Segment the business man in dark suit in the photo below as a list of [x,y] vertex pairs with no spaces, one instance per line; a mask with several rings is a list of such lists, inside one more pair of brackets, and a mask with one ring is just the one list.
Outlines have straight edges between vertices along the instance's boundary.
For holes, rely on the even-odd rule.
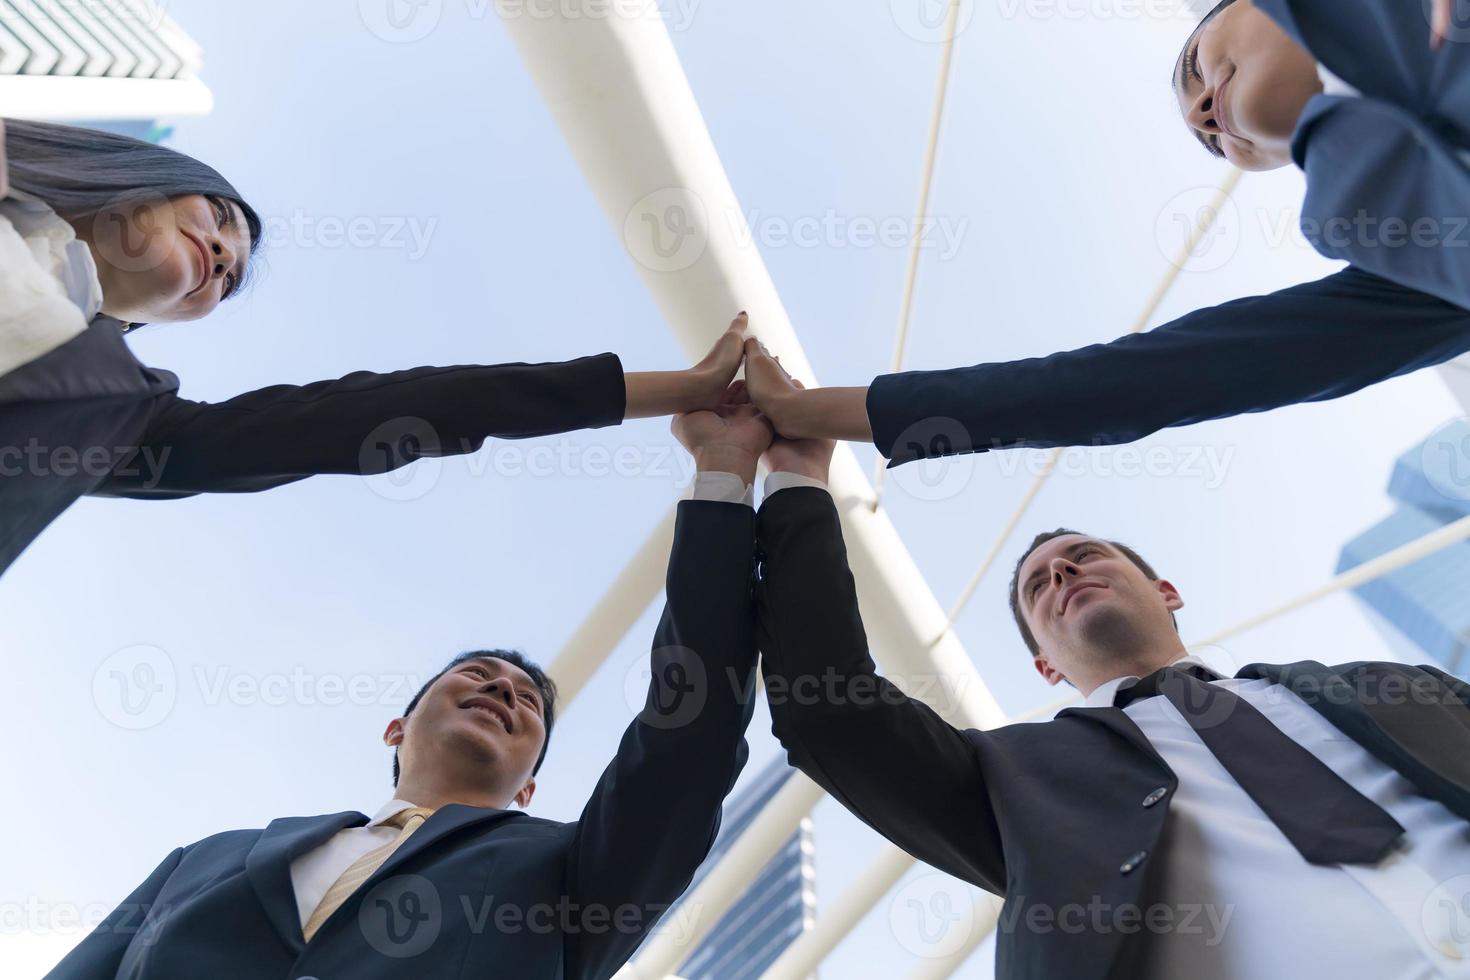
[[[747,371],[755,400],[783,435],[871,441],[894,465],[957,453],[1132,442],[1160,429],[1342,396],[1470,351],[1470,44],[1455,38],[1431,50],[1427,5],[1419,0],[1225,0],[1210,11],[1172,66],[1173,87],[1187,129],[1210,152],[1250,171],[1298,165],[1308,185],[1300,216],[1303,234],[1322,255],[1351,264],[1326,278],[1192,312],[1153,330],[1042,357],[882,375],[866,386],[792,391],[767,372]],[[757,364],[758,347],[751,341],[746,357]]]
[[[1391,979],[1470,976],[1470,685],[1433,667],[1371,662],[1253,664],[1224,679],[1187,653],[1172,621],[1181,593],[1127,547],[1068,530],[1039,536],[1020,561],[1011,592],[1018,625],[1045,680],[1073,684],[1087,701],[1047,722],[960,731],[874,673],[833,500],[825,490],[807,485],[767,496],[757,517],[758,631],[774,731],[797,765],[863,821],[918,859],[1006,898],[997,929],[997,977],[1048,980],[1260,980],[1329,977]],[[770,470],[824,482],[832,443],[775,441],[767,457]]]
[[178,849],[51,973],[57,980],[316,977],[320,980],[479,977],[556,980],[611,977],[687,885],[717,835],[722,801],[744,764],[754,685],[753,511],[742,498],[772,433],[736,385],[719,410],[679,416],[674,430],[698,459],[694,499],[681,503],[667,578],[667,604],[653,641],[652,680],[645,706],[630,726],[577,822],[563,823],[526,815],[554,717],[554,687],[534,664],[513,653],[484,651],[463,655],[425,686],[383,736],[395,753],[395,797],[371,818],[360,812],[276,819],[263,830],[230,831]]

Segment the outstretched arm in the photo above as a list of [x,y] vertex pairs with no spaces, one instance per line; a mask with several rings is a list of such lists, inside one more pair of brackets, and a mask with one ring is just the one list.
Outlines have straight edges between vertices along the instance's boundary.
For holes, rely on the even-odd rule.
[[[655,919],[682,894],[711,847],[720,825],[721,805],[747,759],[744,735],[753,707],[756,654],[752,586],[754,571],[754,513],[746,503],[696,499],[680,503],[666,583],[667,603],[655,636],[650,663],[651,679],[644,707],[624,734],[616,754],[582,813],[568,865],[569,895],[579,909],[625,925],[610,929],[583,929],[568,934],[565,976],[572,980],[610,977],[631,954]],[[759,453],[770,440],[769,428],[748,403],[738,382],[720,413],[700,412],[677,419],[675,431],[695,455],[700,474],[733,474],[742,487],[753,480]]]
[[788,473],[825,483],[826,464],[809,465],[823,450],[815,441],[788,443],[778,438],[769,455],[768,495],[757,519],[757,546],[762,572],[758,588],[758,631],[774,731],[792,761],[851,811],[900,848],[938,868],[998,893],[1004,890],[1005,870],[999,835],[975,753],[966,736],[877,673],[868,649],[835,505],[825,489],[801,485],[769,492]]
[[1007,448],[1129,443],[1163,428],[1343,396],[1380,381],[1448,360],[1470,349],[1470,311],[1352,267],[1322,280],[1197,311],[1151,331],[1042,358],[881,376],[867,389],[838,389],[831,415],[801,407],[816,405],[816,391],[785,397],[790,421],[764,405],[768,389],[781,393],[747,344],[747,373],[754,395],[784,435],[850,437],[858,423],[858,393],[864,393],[874,445],[896,465],[923,458]]
[[740,365],[742,320],[736,320],[700,364],[685,372],[624,373],[617,355],[607,354],[558,363],[423,368],[386,374],[359,372],[334,381],[268,387],[214,405],[170,396],[156,412],[138,447],[116,467],[111,478],[94,492],[102,496],[166,499],[206,492],[257,492],[320,474],[370,475],[388,472],[418,459],[476,452],[487,438],[522,438],[615,425],[628,418],[687,411],[716,404]]

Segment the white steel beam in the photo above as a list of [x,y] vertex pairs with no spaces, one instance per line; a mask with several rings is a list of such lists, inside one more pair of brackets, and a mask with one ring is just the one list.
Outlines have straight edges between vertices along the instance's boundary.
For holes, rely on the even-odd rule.
[[[737,310],[749,310],[753,329],[792,373],[812,385],[817,381],[758,251],[655,3],[601,7],[598,13],[509,4],[496,7],[592,191],[675,334],[691,358],[701,357]],[[890,677],[905,687],[921,679],[937,712],[963,727],[990,727],[1003,716],[954,634],[946,629],[946,617],[885,512],[868,509],[874,493],[851,449],[841,445],[833,463],[831,486],[843,515],[844,530],[874,652]]]

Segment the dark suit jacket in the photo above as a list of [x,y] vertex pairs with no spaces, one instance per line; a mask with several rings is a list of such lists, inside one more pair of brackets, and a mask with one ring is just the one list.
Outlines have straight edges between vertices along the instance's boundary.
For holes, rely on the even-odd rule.
[[49,975],[54,980],[177,980],[190,977],[231,980],[505,977],[517,980],[588,980],[612,976],[664,910],[684,890],[717,835],[722,803],[748,756],[743,734],[752,710],[756,661],[752,589],[754,516],[748,507],[702,500],[681,503],[667,579],[667,604],[654,641],[649,697],[576,822],[563,823],[514,812],[451,804],[439,810],[305,943],[289,874],[290,860],[368,817],[356,812],[273,820],[264,830],[229,831],[178,849]]
[[1126,443],[1164,428],[1346,395],[1371,384],[1453,358],[1470,349],[1470,168],[1461,156],[1470,145],[1470,45],[1450,41],[1438,53],[1429,50],[1427,18],[1420,0],[1255,0],[1258,6],[1363,98],[1317,95],[1308,102],[1293,134],[1293,156],[1308,178],[1302,229],[1320,252],[1353,265],[1322,280],[1197,311],[1145,333],[1042,358],[880,376],[869,390],[868,409],[876,446],[896,465],[917,459],[990,449]]
[[[1068,708],[1050,722],[1009,725],[986,731],[956,729],[873,672],[836,511],[829,495],[817,489],[786,489],[765,502],[757,521],[759,639],[775,733],[796,765],[874,829],[921,861],[1007,898],[998,926],[997,975],[1006,978],[1132,980],[1144,954],[1150,933],[1077,928],[1068,907],[1142,908],[1167,899],[1152,890],[1150,872],[1166,856],[1158,852],[1178,779],[1125,712],[1115,708]],[[1268,678],[1292,689],[1342,731],[1458,815],[1470,821],[1470,686],[1434,668],[1384,663],[1329,665],[1309,661],[1286,665],[1250,664],[1237,676]],[[822,698],[777,697],[777,692],[800,690],[799,677],[821,678]]]
[[621,423],[625,407],[623,372],[617,356],[608,354],[561,363],[425,368],[382,374],[359,372],[334,381],[268,387],[214,405],[179,398],[177,376],[142,365],[125,345],[119,322],[101,316],[76,339],[0,378],[0,574],[53,519],[84,494],[170,500],[203,492],[254,492],[320,474],[377,474],[423,457],[476,452],[487,437],[520,438]]

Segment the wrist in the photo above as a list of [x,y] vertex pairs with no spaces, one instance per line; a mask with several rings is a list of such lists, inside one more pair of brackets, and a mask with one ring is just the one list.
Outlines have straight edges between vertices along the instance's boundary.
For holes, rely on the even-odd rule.
[[771,466],[770,473],[788,473],[819,481],[825,484],[830,482],[830,459],[824,460],[816,460],[800,459],[782,462],[778,465]]
[[759,456],[735,446],[719,445],[712,445],[694,449],[696,471],[700,473],[713,472],[723,472],[735,474],[748,484],[754,483]]

